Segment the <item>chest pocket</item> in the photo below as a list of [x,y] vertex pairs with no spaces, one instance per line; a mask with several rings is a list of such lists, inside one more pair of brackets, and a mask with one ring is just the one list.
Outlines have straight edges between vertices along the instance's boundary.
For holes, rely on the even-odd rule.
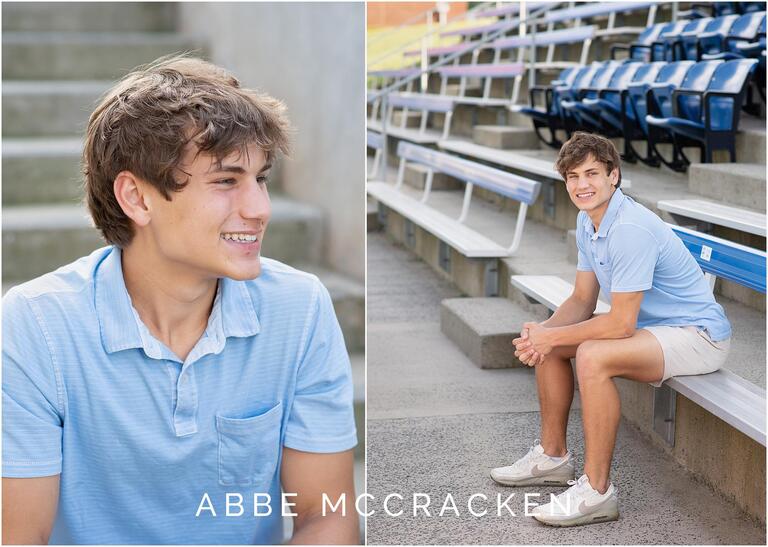
[[282,406],[279,401],[275,406],[255,416],[244,418],[232,418],[216,415],[216,421],[218,436],[218,462],[219,484],[226,486],[236,485],[240,486],[259,485],[268,486],[271,481],[277,467],[279,452],[280,431],[282,414]]

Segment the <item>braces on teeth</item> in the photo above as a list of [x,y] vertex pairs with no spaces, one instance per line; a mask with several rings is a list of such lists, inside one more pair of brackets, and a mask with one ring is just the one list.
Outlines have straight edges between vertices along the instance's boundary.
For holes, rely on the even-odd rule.
[[246,242],[254,242],[258,240],[258,238],[256,235],[238,234],[231,234],[222,234],[221,238],[227,240],[239,241]]

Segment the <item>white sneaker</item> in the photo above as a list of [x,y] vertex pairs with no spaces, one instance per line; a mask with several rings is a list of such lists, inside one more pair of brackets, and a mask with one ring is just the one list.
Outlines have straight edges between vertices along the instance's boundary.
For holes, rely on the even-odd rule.
[[529,450],[527,454],[509,466],[492,469],[490,476],[497,483],[508,486],[523,486],[536,485],[547,486],[566,485],[574,478],[575,474],[572,454],[569,450],[564,457],[557,458],[546,455],[543,448],[537,439]]
[[538,521],[548,525],[563,527],[598,523],[619,520],[617,490],[611,483],[603,495],[593,489],[585,473],[576,481],[569,481],[571,487],[557,496],[554,501],[535,507],[530,514]]

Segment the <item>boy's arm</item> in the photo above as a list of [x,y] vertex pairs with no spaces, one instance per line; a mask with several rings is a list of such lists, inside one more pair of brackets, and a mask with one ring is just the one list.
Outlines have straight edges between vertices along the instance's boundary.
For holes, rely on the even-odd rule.
[[2,544],[47,544],[52,530],[56,514],[59,494],[59,475],[31,478],[2,478]]
[[545,327],[555,327],[569,325],[584,321],[590,318],[595,311],[598,299],[600,287],[595,274],[593,271],[577,271],[574,289],[572,293],[567,300],[562,303],[550,318],[540,324]]
[[[290,544],[360,544],[358,518],[355,506],[355,495],[353,479],[353,464],[354,458],[352,450],[335,453],[313,453],[300,451],[284,447],[282,460],[281,479],[284,493],[297,493],[296,497],[288,497],[287,501],[296,505],[288,508],[297,515],[294,519],[294,531]],[[330,504],[335,506],[341,496],[345,496],[345,515],[342,514],[341,505],[335,512],[330,509]],[[326,515],[323,516],[323,494],[327,495]]]

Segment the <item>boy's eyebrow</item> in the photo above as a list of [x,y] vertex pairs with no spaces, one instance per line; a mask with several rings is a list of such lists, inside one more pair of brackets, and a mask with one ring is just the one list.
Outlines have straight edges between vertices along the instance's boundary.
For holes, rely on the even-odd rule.
[[[226,165],[222,165],[217,163],[213,165],[213,168],[207,173],[224,172],[231,172],[239,174],[243,174],[247,171],[240,166],[232,165],[234,166]],[[271,163],[267,163],[260,169],[259,173],[262,173],[268,170],[272,167]]]

